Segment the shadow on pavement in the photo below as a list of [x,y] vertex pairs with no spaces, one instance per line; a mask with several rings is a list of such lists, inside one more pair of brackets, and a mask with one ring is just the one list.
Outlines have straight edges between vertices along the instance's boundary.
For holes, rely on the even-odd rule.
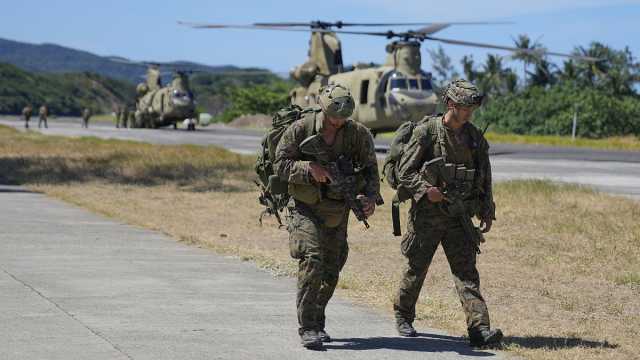
[[612,344],[607,341],[594,341],[578,338],[574,338],[539,336],[520,337],[512,336],[508,336],[503,339],[503,343],[505,346],[512,345],[516,345],[522,348],[533,349],[543,349],[556,350],[580,347],[589,348],[593,348],[614,349],[619,346],[616,344]]
[[1,185],[0,186],[0,193],[25,193],[34,194],[38,192],[31,191],[26,189],[24,189],[17,187],[9,187]]
[[443,335],[422,333],[417,337],[412,338],[398,337],[382,337],[333,339],[333,343],[325,344],[325,348],[332,350],[372,350],[385,349],[406,351],[432,353],[439,352],[455,352],[461,355],[483,357],[495,356],[494,354],[486,351],[478,350],[471,348],[463,338]]

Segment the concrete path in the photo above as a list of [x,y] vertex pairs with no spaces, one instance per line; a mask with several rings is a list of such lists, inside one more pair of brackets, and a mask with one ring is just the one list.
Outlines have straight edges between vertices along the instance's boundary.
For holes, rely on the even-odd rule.
[[335,298],[328,308],[328,331],[336,340],[323,352],[305,351],[298,343],[294,305],[294,280],[287,278],[276,278],[248,263],[216,255],[210,251],[184,245],[158,233],[118,223],[66,204],[16,187],[0,186],[0,359],[44,359],[51,360],[92,359],[279,359],[469,359],[478,357],[505,358],[488,351],[473,351],[460,338],[427,329],[419,338],[409,339],[396,337],[391,317],[378,314]]

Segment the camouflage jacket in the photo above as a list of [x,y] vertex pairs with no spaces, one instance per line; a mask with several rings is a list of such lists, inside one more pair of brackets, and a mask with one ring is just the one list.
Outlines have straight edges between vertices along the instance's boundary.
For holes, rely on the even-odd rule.
[[[297,121],[286,130],[277,146],[274,164],[275,173],[284,181],[289,182],[289,193],[296,199],[309,204],[314,204],[324,199],[321,189],[322,185],[315,182],[310,175],[309,168],[310,162],[318,160],[300,152],[299,145],[312,133],[322,133],[322,125],[324,117],[322,112],[310,112],[302,119]],[[334,144],[323,149],[327,153],[330,160],[334,161],[341,155],[345,155],[349,158],[361,169],[361,193],[375,201],[379,199],[380,182],[376,156],[374,146],[373,138],[369,130],[363,125],[352,120],[348,120],[342,128],[338,130]],[[315,124],[315,132],[309,129],[310,124]],[[339,198],[329,196],[330,199],[339,200]]]
[[[433,116],[421,125],[415,128],[400,160],[398,168],[399,186],[404,187],[412,196],[413,200],[417,203],[424,197],[428,188],[432,186],[439,186],[443,184],[430,184],[423,175],[423,166],[425,162],[444,155],[446,163],[464,164],[468,168],[476,169],[476,175],[474,181],[474,187],[478,202],[478,209],[476,215],[481,218],[490,217],[495,220],[495,205],[493,199],[491,169],[488,153],[489,145],[479,129],[469,122],[458,132],[443,125],[443,116]],[[435,206],[426,199],[421,203],[427,206]]]

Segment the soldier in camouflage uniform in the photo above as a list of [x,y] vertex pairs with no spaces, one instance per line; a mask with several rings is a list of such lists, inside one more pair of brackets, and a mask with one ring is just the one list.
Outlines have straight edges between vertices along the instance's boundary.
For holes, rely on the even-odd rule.
[[48,108],[45,103],[40,107],[39,111],[39,115],[38,128],[42,128],[41,127],[43,123],[45,128],[48,128],[47,120],[48,118],[49,112]]
[[128,116],[128,122],[127,126],[130,128],[135,126],[135,120],[136,122],[135,115],[135,108],[131,109],[129,109]]
[[431,183],[426,179],[433,179],[424,163],[442,156],[445,163],[462,164],[468,169],[475,169],[475,178],[469,184],[472,196],[464,201],[468,214],[476,215],[481,221],[480,228],[481,232],[488,232],[495,217],[495,206],[493,202],[491,172],[488,153],[489,146],[481,131],[470,123],[473,111],[480,105],[482,98],[475,86],[464,80],[455,80],[445,88],[442,100],[447,107],[447,113],[426,119],[414,129],[411,140],[406,146],[398,166],[399,187],[403,187],[412,197],[412,204],[409,212],[408,229],[401,243],[401,251],[407,259],[398,293],[394,301],[394,308],[398,332],[403,336],[417,336],[412,324],[415,317],[415,307],[429,267],[437,247],[441,243],[451,269],[458,295],[465,313],[471,346],[497,345],[503,337],[499,329],[491,330],[487,307],[480,291],[480,282],[476,264],[476,245],[467,239],[459,218],[447,216],[439,206],[446,199],[442,192],[443,183]]
[[339,85],[331,85],[322,89],[318,100],[319,106],[289,127],[285,132],[277,147],[274,168],[280,179],[288,182],[290,196],[288,226],[291,256],[299,261],[297,288],[297,310],[301,342],[306,348],[317,349],[322,347],[322,343],[331,340],[325,329],[325,309],[338,282],[339,273],[346,262],[348,252],[347,229],[349,210],[341,194],[333,192],[327,184],[331,182],[331,175],[314,156],[302,153],[299,145],[312,135],[317,134],[322,154],[334,161],[341,155],[346,155],[363,170],[359,172],[360,188],[358,198],[362,204],[366,216],[372,215],[376,205],[381,203],[379,192],[379,177],[372,135],[366,127],[348,118],[353,113],[354,103],[348,89]]
[[127,105],[123,105],[122,110],[120,121],[120,126],[123,128],[127,128],[128,126],[129,113],[129,109]]
[[89,120],[92,114],[91,110],[88,108],[84,108],[83,112],[82,113],[82,127],[84,128],[88,128]]
[[28,105],[24,107],[22,111],[22,115],[25,122],[25,128],[28,129],[29,127],[29,122],[32,115],[33,109],[31,105]]
[[114,115],[115,113],[115,124],[116,128],[119,128],[122,115],[123,107],[122,105],[117,105],[115,108]]

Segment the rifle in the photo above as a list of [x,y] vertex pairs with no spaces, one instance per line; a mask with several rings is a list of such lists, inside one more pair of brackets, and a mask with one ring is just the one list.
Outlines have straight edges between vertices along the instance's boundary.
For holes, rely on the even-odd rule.
[[471,219],[473,215],[469,213],[467,206],[465,206],[464,200],[468,198],[472,195],[472,190],[466,184],[472,183],[475,173],[475,169],[467,169],[463,166],[452,164],[446,164],[441,156],[426,163],[423,167],[423,175],[430,184],[443,184],[442,191],[445,200],[439,204],[440,210],[447,216],[458,219],[462,227],[465,234],[465,238],[473,244],[477,254],[481,254],[480,246],[485,240],[479,228],[474,225]]
[[323,139],[318,135],[313,135],[304,140],[299,147],[302,153],[313,156],[329,173],[332,180],[326,185],[334,191],[341,194],[347,206],[354,214],[358,221],[362,222],[368,230],[370,226],[365,215],[362,202],[357,197],[357,180],[356,176],[359,171],[354,165],[353,161],[344,155],[340,155],[336,161],[329,161],[326,152],[322,151],[317,142]]
[[260,204],[264,205],[265,209],[261,213],[259,219],[260,226],[262,224],[262,220],[265,215],[275,215],[280,227],[285,226],[283,225],[278,209],[280,208],[278,207],[279,201],[271,193],[265,186],[254,180],[254,182],[260,190],[260,194],[258,199]]

